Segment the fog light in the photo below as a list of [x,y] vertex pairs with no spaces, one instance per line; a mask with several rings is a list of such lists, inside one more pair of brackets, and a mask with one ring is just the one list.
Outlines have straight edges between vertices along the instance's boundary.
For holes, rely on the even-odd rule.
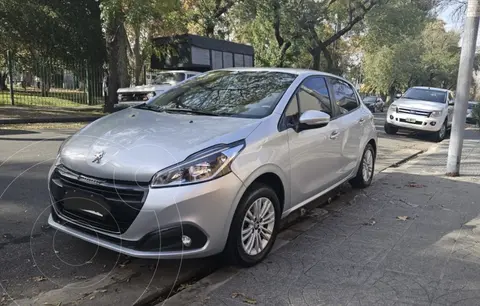
[[390,119],[394,120],[392,119],[394,119],[393,115],[390,115]]
[[437,124],[435,123],[437,122],[434,121],[430,122],[431,127],[432,126],[435,126]]
[[182,244],[186,247],[190,247],[192,242],[191,238],[185,235],[183,235],[182,238]]

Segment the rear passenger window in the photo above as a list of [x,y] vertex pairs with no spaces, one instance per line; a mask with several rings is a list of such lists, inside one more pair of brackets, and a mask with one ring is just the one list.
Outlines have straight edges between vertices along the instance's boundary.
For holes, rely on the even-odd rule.
[[195,74],[187,74],[187,79],[188,79],[195,76]]
[[333,91],[333,97],[335,102],[339,108],[340,112],[343,114],[345,114],[356,109],[359,105],[355,91],[349,84],[341,80],[334,78],[330,79],[330,80]]

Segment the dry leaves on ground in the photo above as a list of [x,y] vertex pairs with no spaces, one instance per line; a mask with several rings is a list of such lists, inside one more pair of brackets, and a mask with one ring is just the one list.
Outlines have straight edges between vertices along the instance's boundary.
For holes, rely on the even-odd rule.
[[411,219],[407,216],[397,216],[396,219],[401,221],[405,221],[409,219]]

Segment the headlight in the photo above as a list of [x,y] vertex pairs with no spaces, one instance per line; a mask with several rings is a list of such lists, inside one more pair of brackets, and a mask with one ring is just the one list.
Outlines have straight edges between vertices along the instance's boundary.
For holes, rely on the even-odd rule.
[[151,187],[167,187],[185,185],[207,181],[223,176],[231,172],[230,164],[245,146],[245,142],[241,141],[226,145],[221,145],[212,147],[192,155],[182,162],[162,170],[155,174],[152,179]]
[[430,117],[441,117],[442,115],[442,111],[433,111],[432,113],[431,111]]
[[389,111],[394,112],[398,112],[397,106],[395,105],[390,105],[389,110]]
[[155,92],[151,92],[147,94],[147,98],[150,99],[156,95],[156,93]]
[[123,94],[118,94],[118,96],[117,97],[119,102],[122,101],[123,96],[121,95]]

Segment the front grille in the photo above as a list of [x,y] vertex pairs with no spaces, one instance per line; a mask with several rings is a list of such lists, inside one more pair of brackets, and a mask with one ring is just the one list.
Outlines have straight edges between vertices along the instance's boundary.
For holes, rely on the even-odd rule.
[[148,93],[122,93],[121,95],[121,99],[119,99],[119,102],[139,101],[147,101],[148,99]]
[[418,125],[422,125],[423,123],[422,121],[408,122],[404,119],[400,119],[400,122],[414,124]]
[[431,112],[427,111],[418,110],[403,108],[398,108],[398,112],[400,113],[404,113],[408,114],[417,115],[428,117],[430,116]]
[[88,227],[119,234],[124,233],[130,226],[142,208],[148,191],[148,183],[143,183],[123,181],[115,181],[85,176],[71,170],[63,166],[58,166],[53,173],[50,182],[50,192],[55,202],[53,205],[59,215],[74,223]]

